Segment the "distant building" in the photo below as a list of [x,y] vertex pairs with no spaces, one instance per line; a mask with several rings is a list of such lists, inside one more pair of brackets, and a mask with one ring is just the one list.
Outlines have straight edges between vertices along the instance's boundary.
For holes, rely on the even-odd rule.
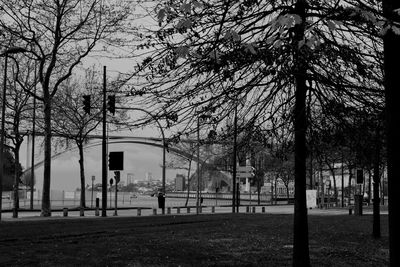
[[134,183],[134,174],[132,173],[127,173],[127,185]]
[[145,176],[146,174],[146,177],[145,178],[147,182],[151,182],[153,180],[152,173],[150,172],[146,172]]
[[184,191],[186,187],[186,185],[185,176],[181,174],[176,174],[175,183],[175,190],[178,191]]

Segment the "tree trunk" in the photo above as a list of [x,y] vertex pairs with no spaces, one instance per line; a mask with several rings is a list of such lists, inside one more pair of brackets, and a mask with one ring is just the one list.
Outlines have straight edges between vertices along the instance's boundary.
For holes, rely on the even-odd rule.
[[370,205],[372,197],[372,177],[371,170],[368,170],[369,174],[368,187],[368,205]]
[[334,191],[335,203],[335,207],[339,206],[338,205],[338,193],[337,186],[336,177],[334,174],[333,176]]
[[289,179],[289,175],[288,174],[284,181],[284,185],[286,190],[286,197],[289,205],[290,192],[289,191],[289,181],[290,183]]
[[[326,160],[326,163],[328,166],[332,175],[333,179],[334,194],[335,200],[335,205],[337,208],[338,204],[338,197],[337,188],[335,172],[334,165],[329,164],[328,160]],[[330,197],[330,193],[328,196]]]
[[351,182],[353,174],[352,171],[351,165],[349,163],[348,168],[349,173],[348,184],[348,206],[352,205],[351,204],[351,195],[352,191]]
[[19,136],[17,135],[16,137],[17,141],[14,150],[15,163],[14,168],[14,183],[13,188],[14,192],[13,207],[13,218],[18,218],[19,202],[19,185],[20,175],[19,164],[20,160],[19,157],[20,145],[21,145],[18,141]]
[[295,5],[294,13],[299,15],[302,20],[301,23],[296,25],[294,29],[295,35],[294,44],[295,48],[294,61],[295,71],[294,75],[295,81],[295,101],[294,120],[295,142],[295,196],[294,219],[293,256],[293,266],[300,266],[305,267],[310,266],[308,228],[308,221],[306,199],[306,159],[307,155],[306,142],[306,129],[307,125],[306,106],[306,96],[307,92],[306,79],[306,66],[304,56],[301,52],[301,48],[298,49],[299,42],[303,39],[305,30],[306,10],[306,0],[298,0]]
[[380,178],[380,186],[381,190],[380,191],[381,197],[380,197],[382,205],[385,205],[385,191],[384,187],[385,183],[384,180],[385,178],[383,174],[384,174],[384,170],[383,168]]
[[321,208],[320,207],[320,200],[321,202],[320,193],[320,184],[321,186],[320,182],[319,177],[317,181],[316,179],[316,183],[317,199],[317,207]]
[[[361,194],[364,199],[365,189],[366,179],[363,179],[362,189],[362,193]],[[364,173],[364,170],[363,171]]]
[[187,189],[187,194],[186,198],[185,207],[187,207],[189,198],[190,186],[190,176],[191,168],[192,160],[190,160],[189,163],[187,178],[188,182]]
[[[313,171],[313,162],[312,153],[312,149],[310,149],[309,158],[309,180],[310,186],[309,184],[309,189],[314,189]],[[310,110],[309,108],[308,111]]]
[[77,141],[77,144],[79,152],[79,161],[80,177],[81,189],[80,204],[80,208],[84,208],[86,207],[85,190],[85,179],[84,162],[83,143],[82,141]]
[[261,177],[259,175],[257,178],[257,197],[258,205],[259,205],[261,204],[260,193],[261,186],[259,185],[261,184],[260,181]]
[[343,154],[342,152],[341,168],[341,206],[343,209],[344,205],[344,159]]
[[[400,185],[400,168],[398,168],[397,155],[400,150],[400,126],[400,116],[398,115],[400,112],[400,80],[398,72],[398,65],[400,61],[400,35],[394,33],[390,27],[383,38],[384,46],[384,68],[385,74],[384,83],[385,87],[386,113],[387,145],[388,187],[389,209],[389,244],[390,266],[400,266],[400,209],[399,200],[397,196]],[[383,0],[383,9],[384,15],[388,20],[393,20],[399,23],[400,19],[394,10],[400,8],[400,1],[392,0]]]
[[377,131],[376,135],[375,150],[373,177],[373,232],[373,237],[376,238],[380,238],[381,236],[380,223],[380,200],[379,196],[380,174],[380,169],[379,171],[380,163],[380,142],[379,125]]
[[274,193],[276,193],[272,195],[275,195],[275,205],[277,205],[277,181],[278,177],[276,175],[274,185]]
[[321,208],[322,208],[326,207],[325,198],[325,184],[323,176],[322,164],[321,163],[320,172],[320,177],[321,193],[321,202],[320,200],[321,206],[320,204]]
[[42,199],[41,216],[46,217],[52,216],[51,215],[50,189],[51,171],[51,99],[49,93],[46,94],[46,90],[45,89],[44,110],[44,165],[43,186]]

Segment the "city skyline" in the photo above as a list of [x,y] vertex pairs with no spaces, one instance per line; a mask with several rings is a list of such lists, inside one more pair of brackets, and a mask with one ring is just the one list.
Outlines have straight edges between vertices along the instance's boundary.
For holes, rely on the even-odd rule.
[[[135,174],[133,179],[142,180],[146,180],[146,173],[151,173],[153,180],[161,179],[162,173],[162,150],[159,148],[138,144],[114,144],[109,146],[109,151],[124,151],[124,169],[121,173],[121,180],[126,182],[127,174]],[[77,152],[71,151],[65,153],[63,156],[53,159],[51,189],[54,190],[74,190],[80,187],[79,165],[78,162],[79,158]],[[95,176],[94,184],[101,183],[101,147],[94,147],[85,150],[85,172],[86,184],[91,184],[91,177]],[[36,183],[35,188],[41,190],[43,181],[43,166],[39,166],[35,171]],[[182,173],[182,170],[166,169],[166,180],[174,180],[177,173]],[[114,175],[113,171],[109,171],[107,177],[111,179]],[[21,165],[26,169],[25,161],[22,156]],[[20,151],[26,153],[26,147]],[[168,162],[169,154],[166,153],[166,158]]]

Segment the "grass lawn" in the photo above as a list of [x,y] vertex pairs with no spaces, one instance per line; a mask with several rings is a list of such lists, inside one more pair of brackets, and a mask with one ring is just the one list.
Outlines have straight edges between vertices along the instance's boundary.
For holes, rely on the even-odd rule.
[[[293,215],[252,214],[213,214],[211,215],[159,216],[149,217],[122,217],[33,220],[0,223],[0,266],[291,266],[292,248],[292,233]],[[388,240],[387,215],[381,215],[382,238],[378,240],[372,239],[372,216],[364,216],[360,217],[335,215],[336,216],[309,216],[309,236],[311,264],[315,266],[388,266]]]

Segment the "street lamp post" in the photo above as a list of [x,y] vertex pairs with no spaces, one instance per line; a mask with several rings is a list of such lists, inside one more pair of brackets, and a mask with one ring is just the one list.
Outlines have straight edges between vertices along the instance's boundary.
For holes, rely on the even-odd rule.
[[237,162],[237,102],[235,102],[234,122],[234,132],[233,153],[232,158],[233,156],[232,177],[232,213],[235,213],[235,206],[238,210],[238,203],[237,194],[236,190],[239,190],[236,188]]
[[106,144],[107,146],[106,135],[106,122],[107,124],[106,115],[106,66],[103,66],[103,85],[102,94],[103,98],[102,109],[102,181],[102,213],[101,217],[106,217],[107,215],[107,173],[108,175],[107,168],[107,149]]
[[11,54],[22,53],[27,52],[27,50],[23,48],[19,47],[12,47],[0,54],[0,57],[5,57],[4,69],[3,84],[2,100],[1,117],[1,122],[0,145],[0,219],[1,221],[2,207],[2,187],[4,172],[3,173],[4,161],[4,157],[5,127],[5,111],[6,101],[7,73],[8,55]]
[[[34,199],[33,201],[34,195],[34,178],[35,172],[34,174],[35,156],[35,138],[36,118],[36,97],[33,97],[33,108],[32,127],[32,141],[31,160],[31,175],[30,194],[30,209],[33,210],[33,205]],[[37,77],[36,76],[36,65],[35,63],[34,83],[34,95],[36,95],[36,81]]]
[[197,185],[196,204],[196,212],[197,216],[199,214],[200,200],[200,132],[199,126],[200,128],[200,122],[199,121],[200,119],[198,115],[197,120],[197,143],[198,141],[197,148]]

